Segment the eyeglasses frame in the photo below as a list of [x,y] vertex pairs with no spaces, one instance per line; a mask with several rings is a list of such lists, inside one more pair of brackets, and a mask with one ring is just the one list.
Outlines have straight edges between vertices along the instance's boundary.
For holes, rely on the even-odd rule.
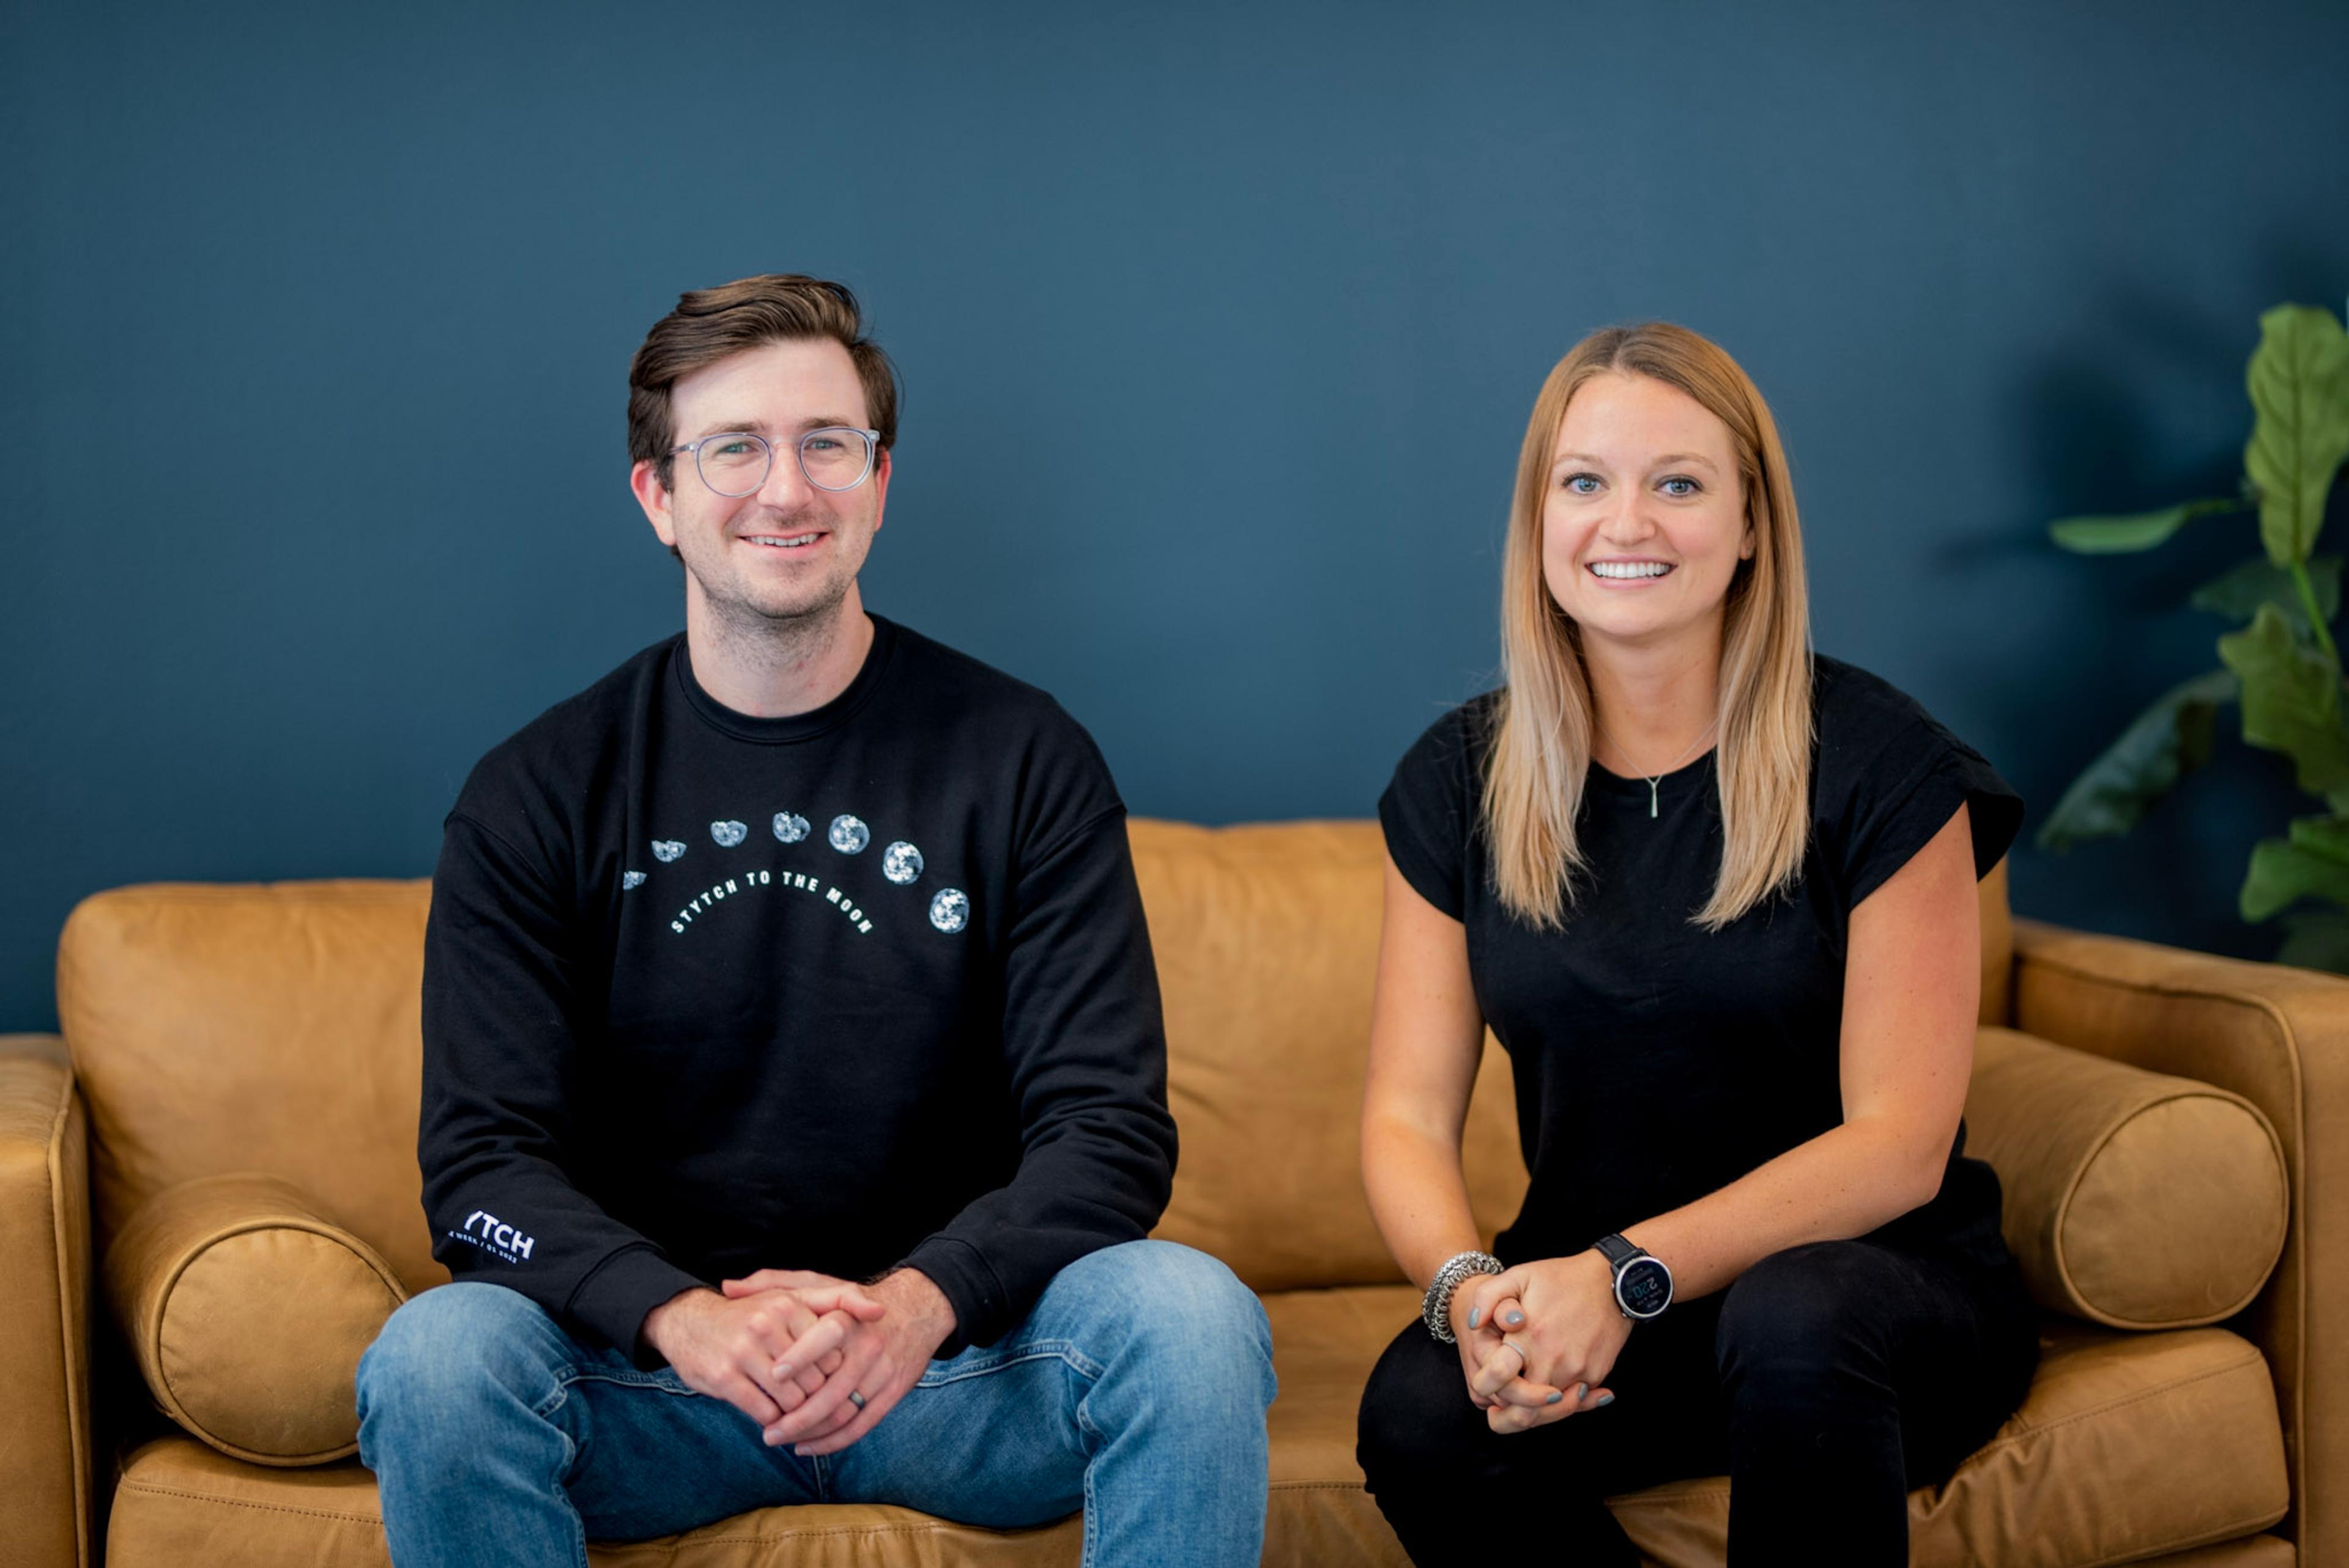
[[[689,452],[695,456],[697,475],[711,493],[730,499],[740,499],[756,493],[771,475],[775,441],[755,431],[721,431],[668,449],[669,457]],[[879,430],[847,426],[824,426],[804,431],[793,443],[794,458],[809,485],[830,493],[843,493],[859,487],[871,477],[881,445]],[[768,467],[751,489],[739,493],[726,493],[710,482],[701,465],[700,448],[713,441],[747,436],[758,441],[768,449]],[[827,432],[848,432],[866,439],[866,461],[856,480],[838,487],[821,483],[809,472],[805,462],[805,442]]]

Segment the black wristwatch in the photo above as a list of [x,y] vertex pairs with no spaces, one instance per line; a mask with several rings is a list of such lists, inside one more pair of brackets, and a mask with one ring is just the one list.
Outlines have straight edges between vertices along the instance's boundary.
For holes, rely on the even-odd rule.
[[1674,1282],[1668,1266],[1617,1233],[1601,1238],[1595,1245],[1612,1266],[1615,1300],[1622,1315],[1636,1321],[1645,1321],[1659,1317],[1671,1303]]

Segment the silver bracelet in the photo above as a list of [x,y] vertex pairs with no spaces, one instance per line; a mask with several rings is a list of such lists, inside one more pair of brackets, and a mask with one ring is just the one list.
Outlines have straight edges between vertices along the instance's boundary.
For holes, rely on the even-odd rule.
[[1450,1301],[1459,1286],[1473,1274],[1496,1275],[1505,1272],[1505,1266],[1491,1254],[1472,1249],[1454,1255],[1442,1265],[1423,1297],[1423,1320],[1432,1334],[1445,1345],[1457,1343],[1449,1322]]

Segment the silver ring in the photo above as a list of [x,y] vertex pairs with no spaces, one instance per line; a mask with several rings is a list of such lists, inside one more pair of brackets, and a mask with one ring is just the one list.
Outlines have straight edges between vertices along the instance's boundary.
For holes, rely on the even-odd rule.
[[853,1390],[847,1394],[847,1398],[851,1404],[860,1410],[865,1408],[867,1402],[865,1397],[859,1392]]

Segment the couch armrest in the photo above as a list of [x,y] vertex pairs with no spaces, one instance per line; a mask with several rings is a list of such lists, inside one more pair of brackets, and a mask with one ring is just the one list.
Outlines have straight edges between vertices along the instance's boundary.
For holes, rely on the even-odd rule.
[[2265,1352],[2276,1386],[2292,1483],[2293,1512],[2284,1530],[2297,1540],[2302,1563],[2349,1562],[2349,979],[2274,964],[2247,962],[2018,919],[2015,923],[2014,1025],[2028,1033],[2158,1072],[2202,1080],[2244,1096],[2265,1113],[2282,1141],[2290,1182],[2290,1220],[2282,1260],[2259,1298],[2233,1324]]
[[0,1563],[9,1568],[83,1568],[91,1562],[93,1513],[89,1378],[90,1239],[86,1116],[63,1043],[53,1035],[0,1035]]

